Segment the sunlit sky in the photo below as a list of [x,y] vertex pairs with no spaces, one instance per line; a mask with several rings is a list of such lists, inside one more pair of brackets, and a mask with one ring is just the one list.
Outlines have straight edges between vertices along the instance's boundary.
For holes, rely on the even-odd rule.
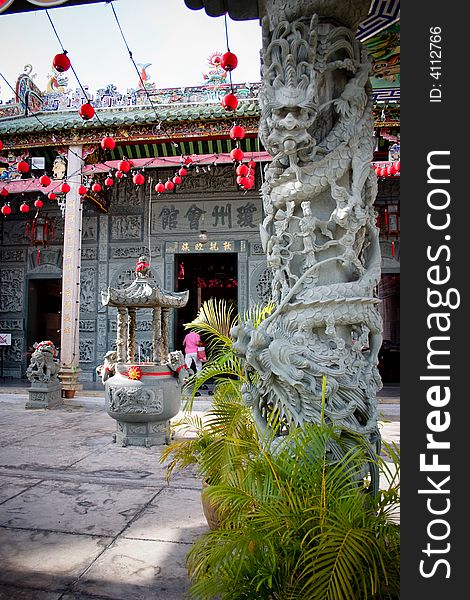
[[[157,88],[203,85],[203,74],[209,72],[208,59],[215,51],[227,51],[227,43],[224,17],[210,18],[204,10],[194,11],[187,8],[183,0],[115,0],[113,4],[124,34],[136,64],[152,63],[147,72]],[[62,43],[82,84],[87,85],[92,93],[112,82],[121,92],[138,87],[139,79],[117,25],[110,4],[103,3],[89,5],[51,8],[49,13]],[[19,74],[23,72],[25,65],[30,64],[36,85],[44,91],[52,71],[51,62],[54,55],[62,51],[45,11],[40,11],[0,16],[0,72],[13,87]],[[233,84],[260,81],[260,67],[261,29],[258,20],[237,22],[227,17],[229,49],[238,56],[238,66],[232,73]],[[0,98],[5,102],[13,97],[13,93],[0,77]],[[79,86],[72,72],[68,70],[68,88],[75,89]]]

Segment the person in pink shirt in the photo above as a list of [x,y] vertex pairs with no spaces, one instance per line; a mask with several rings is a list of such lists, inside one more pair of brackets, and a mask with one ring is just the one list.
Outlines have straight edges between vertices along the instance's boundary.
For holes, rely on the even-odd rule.
[[185,363],[189,370],[190,369],[194,360],[196,371],[200,371],[202,368],[202,361],[199,359],[197,354],[198,348],[202,343],[201,339],[198,333],[191,331],[185,336],[183,342],[185,353]]

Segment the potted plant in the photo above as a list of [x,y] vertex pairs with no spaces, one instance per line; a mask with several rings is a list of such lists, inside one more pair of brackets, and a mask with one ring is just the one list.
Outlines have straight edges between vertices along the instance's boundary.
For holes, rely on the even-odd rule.
[[[241,387],[245,379],[243,366],[231,350],[230,330],[237,318],[226,319],[225,304],[204,305],[196,320],[187,326],[196,327],[211,340],[209,362],[187,382],[189,397],[186,407],[190,410],[197,389],[212,376],[217,380],[211,409],[201,417],[187,413],[178,425],[191,430],[193,436],[178,440],[165,449],[161,461],[169,460],[167,477],[175,470],[193,466],[204,481],[203,504],[208,501],[218,512],[215,520],[208,519],[210,530],[195,542],[187,557],[188,572],[192,580],[191,593],[195,598],[224,600],[254,597],[269,600],[352,600],[357,598],[398,600],[399,596],[399,526],[394,516],[399,504],[399,455],[396,447],[384,444],[384,452],[389,456],[372,456],[360,437],[340,431],[325,422],[294,429],[274,449],[259,433],[250,410],[241,400]],[[388,487],[374,495],[364,473],[376,468],[389,482]]]

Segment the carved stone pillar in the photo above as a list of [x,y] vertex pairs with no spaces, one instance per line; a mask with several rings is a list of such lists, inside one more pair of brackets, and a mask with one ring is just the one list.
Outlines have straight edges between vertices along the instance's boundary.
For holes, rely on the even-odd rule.
[[117,363],[124,363],[127,358],[127,336],[128,332],[127,327],[128,323],[127,314],[127,309],[120,307],[117,310],[117,320],[116,324],[117,332],[116,340],[117,352]]
[[157,364],[161,364],[161,344],[162,338],[161,307],[154,307],[152,314],[153,324],[152,328],[153,334],[152,347],[152,351],[153,355],[152,360]]
[[59,375],[63,390],[78,390],[83,387],[78,384],[79,344],[79,329],[81,246],[82,212],[81,198],[78,193],[78,187],[81,183],[82,151],[82,146],[70,146],[67,158],[67,180],[71,188],[66,197],[63,262],[62,297],[60,363],[60,371]]
[[169,308],[162,308],[161,329],[161,360],[166,361],[168,353],[169,335]]
[[136,309],[133,307],[128,307],[128,317],[127,340],[127,363],[130,364],[134,363],[135,357],[136,343],[135,339],[136,329]]
[[[368,12],[370,0],[303,0],[299,1],[265,0],[263,4],[262,32],[263,36],[260,140],[274,159],[266,168],[262,190],[264,217],[260,232],[269,267],[273,273],[272,297],[277,309],[256,329],[247,322],[234,330],[234,349],[246,358],[247,369],[260,373],[259,379],[244,389],[244,399],[253,406],[259,426],[266,427],[271,409],[278,409],[286,429],[308,422],[320,422],[322,417],[349,432],[360,434],[377,450],[381,441],[377,427],[376,394],[382,385],[377,369],[382,327],[376,290],[380,277],[380,249],[373,205],[377,189],[376,177],[371,167],[374,141],[369,57],[353,34]],[[322,380],[326,380],[326,398],[323,412],[322,401]]]

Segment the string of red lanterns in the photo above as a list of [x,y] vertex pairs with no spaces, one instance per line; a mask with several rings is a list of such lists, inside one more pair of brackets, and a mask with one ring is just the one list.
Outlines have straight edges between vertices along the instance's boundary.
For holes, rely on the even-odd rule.
[[386,165],[382,164],[377,164],[373,165],[373,168],[377,177],[385,178],[392,177],[396,176],[400,174],[400,160],[395,162],[387,163]]

